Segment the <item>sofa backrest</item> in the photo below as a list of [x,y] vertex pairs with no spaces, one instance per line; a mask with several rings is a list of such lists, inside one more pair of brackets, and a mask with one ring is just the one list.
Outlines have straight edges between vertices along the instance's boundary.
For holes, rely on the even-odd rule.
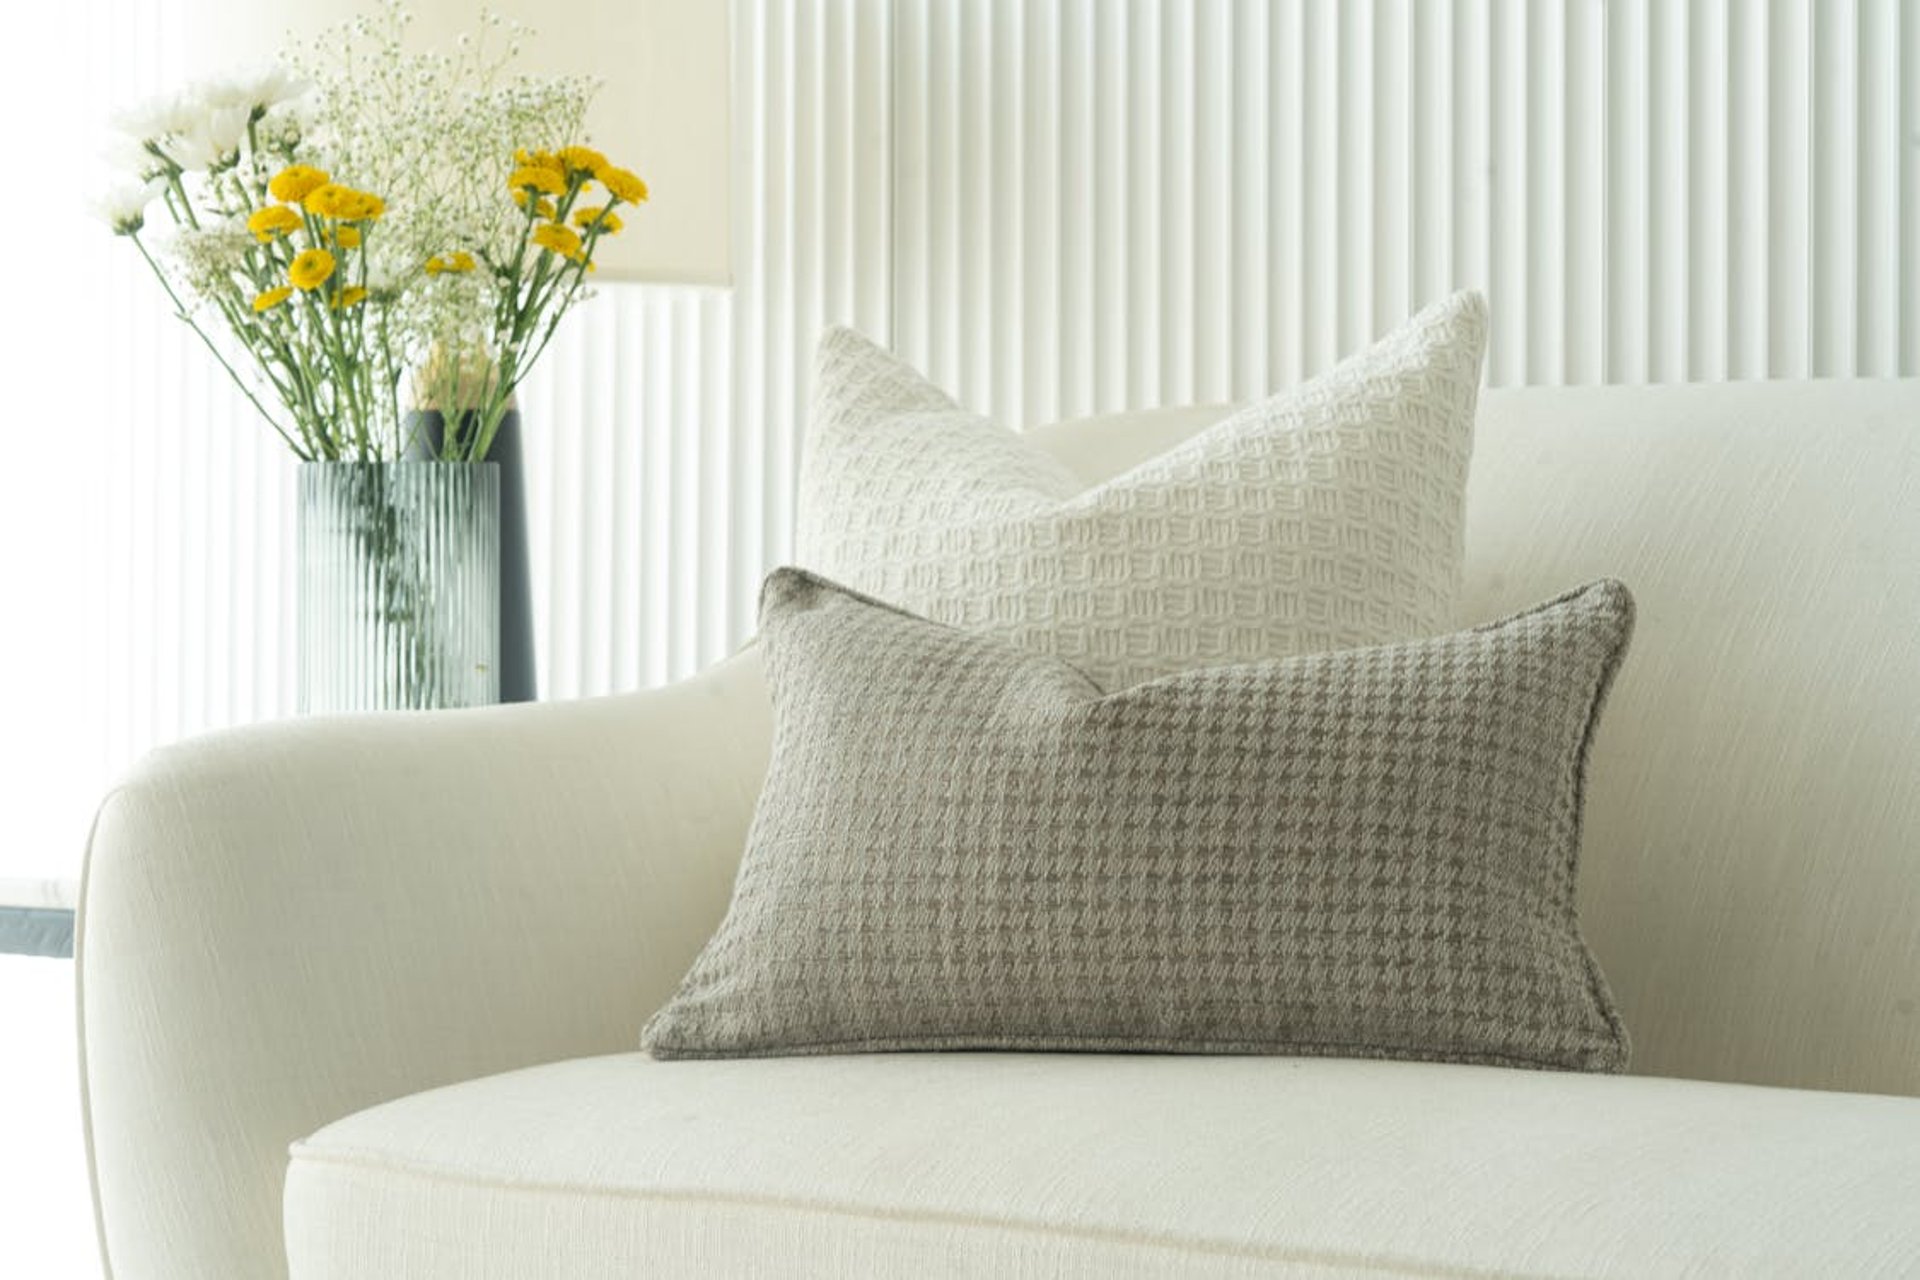
[[[1488,391],[1482,401],[1470,495],[1463,624],[1498,617],[1600,576],[1624,579],[1639,603],[1637,634],[1594,745],[1581,885],[1582,922],[1623,1007],[1638,1073],[1920,1095],[1920,379]],[[1091,482],[1110,477],[1220,418],[1222,407],[1110,416],[1036,428],[1033,436]]]

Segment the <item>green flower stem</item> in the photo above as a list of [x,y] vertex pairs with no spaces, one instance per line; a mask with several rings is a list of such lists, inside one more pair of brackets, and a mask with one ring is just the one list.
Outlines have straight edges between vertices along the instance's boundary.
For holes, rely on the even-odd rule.
[[303,461],[313,460],[268,411],[211,339],[193,318],[174,290],[165,273],[154,259],[136,232],[128,236],[147,263],[174,306],[178,315],[195,333],[256,409],[274,430]]

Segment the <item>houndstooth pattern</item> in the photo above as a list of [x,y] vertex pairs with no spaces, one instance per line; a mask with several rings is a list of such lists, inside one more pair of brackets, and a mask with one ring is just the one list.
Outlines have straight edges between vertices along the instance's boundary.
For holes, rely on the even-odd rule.
[[1462,558],[1465,489],[1486,330],[1485,303],[1468,292],[1426,309],[1403,328],[1319,378],[1238,412],[1168,453],[1087,492],[1060,463],[1012,431],[965,411],[900,360],[847,329],[830,330],[821,340],[799,505],[798,563],[941,623],[999,634],[1018,645],[1069,659],[1111,689],[1172,671],[1412,638],[1451,627]]
[[1068,663],[902,613],[795,569],[771,577],[762,604],[763,649],[777,717],[772,760],[727,918],[644,1039],[660,1058],[968,1048],[1259,1052],[1398,1057],[1599,1070],[1624,1069],[1627,1039],[1575,918],[1575,884],[1587,742],[1632,626],[1632,600],[1619,583],[1600,582],[1502,623],[1422,641],[1184,673],[1105,695]]

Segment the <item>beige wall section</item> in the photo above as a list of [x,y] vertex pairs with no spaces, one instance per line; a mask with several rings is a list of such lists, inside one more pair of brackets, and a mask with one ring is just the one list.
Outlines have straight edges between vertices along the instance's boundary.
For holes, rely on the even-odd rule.
[[[632,232],[609,243],[600,253],[602,278],[730,283],[728,0],[486,0],[485,7],[534,29],[519,62],[525,70],[541,73],[586,72],[604,80],[589,121],[593,142],[642,175],[653,193],[646,210],[629,224]],[[265,60],[285,43],[289,30],[302,37],[374,8],[374,0],[272,0],[176,0],[168,21],[181,37],[176,47],[192,51],[192,75]],[[434,45],[476,27],[481,0],[410,0],[416,42]]]

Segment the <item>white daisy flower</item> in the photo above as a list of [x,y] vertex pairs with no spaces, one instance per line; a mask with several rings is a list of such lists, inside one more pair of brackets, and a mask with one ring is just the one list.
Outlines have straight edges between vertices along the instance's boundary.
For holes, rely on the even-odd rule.
[[252,110],[246,106],[205,104],[190,126],[176,134],[166,145],[167,151],[183,168],[213,170],[229,167],[238,160],[241,144],[245,141]]
[[144,143],[124,134],[112,133],[105,136],[100,151],[100,159],[114,174],[139,182],[145,182],[165,172],[164,162],[150,151]]
[[156,142],[184,132],[194,125],[203,109],[197,95],[190,91],[158,96],[115,112],[111,122],[116,130],[139,142]]
[[124,176],[115,180],[93,203],[93,212],[118,235],[133,235],[144,227],[146,207],[160,194],[164,184],[159,178],[142,181]]
[[241,108],[255,118],[279,104],[292,101],[307,92],[310,84],[276,63],[267,63],[246,72],[211,82],[202,89],[203,100],[210,106]]

